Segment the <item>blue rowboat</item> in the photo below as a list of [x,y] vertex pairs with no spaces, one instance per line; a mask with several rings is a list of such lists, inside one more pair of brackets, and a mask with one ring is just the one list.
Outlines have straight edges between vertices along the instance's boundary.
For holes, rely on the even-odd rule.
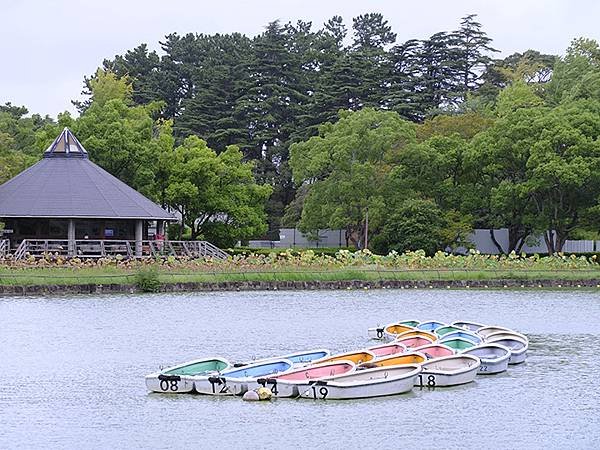
[[286,359],[291,361],[295,366],[299,366],[309,364],[316,360],[324,358],[330,356],[331,352],[326,349],[318,349],[316,350],[302,351],[279,357],[278,359]]
[[417,327],[418,329],[426,331],[434,331],[439,328],[443,327],[448,325],[445,323],[433,320],[428,320],[430,321],[425,321],[420,323]]
[[482,338],[472,333],[465,331],[455,331],[444,335],[443,338],[444,340],[449,339],[460,338],[468,340],[474,343],[475,344],[479,344],[483,341]]
[[194,382],[195,391],[202,394],[217,395],[243,395],[247,390],[247,386],[249,382],[253,382],[260,377],[265,377],[286,372],[293,368],[293,362],[287,359],[275,359],[262,362],[257,362],[239,367],[226,370],[213,376],[192,376],[187,377]]

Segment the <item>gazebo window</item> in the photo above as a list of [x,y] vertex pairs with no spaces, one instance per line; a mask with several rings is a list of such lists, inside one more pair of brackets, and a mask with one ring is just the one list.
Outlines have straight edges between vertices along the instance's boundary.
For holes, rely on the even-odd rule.
[[62,132],[46,150],[44,153],[44,157],[60,156],[87,157],[87,152],[85,149],[74,135],[67,127]]

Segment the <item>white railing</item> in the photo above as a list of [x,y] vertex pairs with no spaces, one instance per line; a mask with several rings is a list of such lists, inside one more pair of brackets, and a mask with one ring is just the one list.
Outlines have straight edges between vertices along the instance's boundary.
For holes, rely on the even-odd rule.
[[10,243],[9,239],[0,239],[0,256],[5,256],[9,253],[10,249]]
[[136,250],[136,241],[128,240],[74,240],[73,249],[69,249],[69,240],[46,240],[24,239],[14,253],[14,259],[21,259],[28,255],[35,257],[43,257],[47,255],[53,255],[65,257],[96,258],[119,255],[126,258],[145,257],[160,257],[167,256],[199,258],[209,257],[219,259],[225,259],[230,255],[207,241],[141,241],[141,247]]

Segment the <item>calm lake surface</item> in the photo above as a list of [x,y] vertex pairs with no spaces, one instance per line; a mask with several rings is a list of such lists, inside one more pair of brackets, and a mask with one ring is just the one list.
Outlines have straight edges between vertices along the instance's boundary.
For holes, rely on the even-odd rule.
[[[374,290],[370,291],[248,292],[45,298],[0,298],[0,448],[340,448],[600,448],[600,293],[589,291]],[[511,327],[529,335],[531,343],[527,362],[500,375],[479,378],[470,385],[384,398],[352,401],[276,400],[272,402],[247,403],[238,398],[147,394],[143,377],[160,366],[205,356],[221,355],[235,361],[321,347],[341,352],[368,345],[367,327],[408,318],[451,320],[466,319]]]

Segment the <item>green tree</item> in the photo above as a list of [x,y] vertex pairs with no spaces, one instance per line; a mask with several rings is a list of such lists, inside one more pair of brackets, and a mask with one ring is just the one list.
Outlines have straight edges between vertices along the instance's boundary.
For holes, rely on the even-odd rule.
[[568,48],[565,56],[557,60],[552,78],[548,84],[545,93],[545,99],[551,105],[557,105],[564,100],[573,99],[576,90],[581,89],[585,79],[589,79],[590,75],[600,73],[600,46],[595,40],[580,38],[574,40]]
[[531,151],[531,156],[527,164],[529,177],[526,185],[531,195],[536,212],[537,228],[545,230],[544,238],[550,252],[560,252],[572,232],[576,229],[587,210],[594,207],[600,194],[600,102],[596,100],[581,100],[562,105],[542,117],[537,125],[539,133]]
[[490,44],[492,40],[482,29],[481,24],[475,20],[476,16],[475,13],[462,18],[459,30],[454,32],[454,37],[456,49],[456,62],[458,82],[462,91],[462,98],[464,102],[467,98],[467,93],[477,89],[481,83],[482,77],[492,60],[488,53],[497,52]]
[[430,200],[414,199],[408,199],[400,204],[387,218],[381,232],[373,241],[373,248],[377,253],[384,254],[394,251],[401,253],[408,251],[424,250],[428,255],[432,255],[437,251],[442,250],[446,247],[444,231],[447,225],[444,215],[436,203]]
[[88,152],[91,159],[113,175],[148,196],[156,198],[158,190],[156,176],[160,155],[172,150],[171,128],[169,123],[153,119],[153,115],[163,106],[159,103],[136,106],[131,106],[131,92],[128,79],[119,78],[109,72],[98,72],[92,87],[92,101],[90,105],[73,126],[76,134]]
[[414,126],[393,112],[385,112],[367,108],[358,112],[342,111],[338,122],[324,124],[320,129],[320,134],[306,141],[292,145],[290,162],[296,185],[309,185],[309,190],[305,200],[299,225],[301,230],[312,232],[326,228],[344,228],[348,239],[356,246],[363,246],[367,215],[371,229],[378,227],[387,211],[382,191],[385,180],[398,154],[405,145],[415,141]]
[[415,121],[421,120],[425,114],[424,109],[419,102],[419,97],[416,92],[419,88],[420,76],[420,41],[413,39],[401,44],[396,45],[390,49],[387,55],[387,70],[384,97],[382,101],[382,106],[391,110],[395,111],[403,117]]
[[[530,192],[527,187],[528,175],[527,165],[531,154],[531,150],[537,141],[538,133],[536,122],[547,112],[545,108],[519,108],[496,120],[493,126],[474,137],[466,156],[466,169],[470,175],[473,191],[477,194],[472,197],[468,210],[477,218],[476,226],[491,229],[490,234],[492,239],[501,253],[519,252],[524,244],[527,237],[536,229],[535,218]],[[493,228],[508,228],[508,248],[502,248],[496,239]]]
[[206,142],[194,136],[185,139],[184,143],[175,150],[169,169],[168,185],[166,189],[167,203],[182,215],[182,224],[191,228],[191,239],[202,237],[222,246],[231,246],[238,240],[245,240],[251,237],[260,235],[266,231],[266,217],[264,205],[271,192],[271,186],[257,184],[252,173],[252,164],[243,162],[243,155],[237,147],[230,146],[218,155],[206,145]]
[[7,102],[5,105],[0,105],[0,183],[4,182],[16,175],[35,162],[41,155],[43,143],[38,142],[36,134],[39,130],[54,122],[47,116],[43,118],[37,114],[27,117],[28,112],[27,108],[15,106]]
[[456,133],[465,140],[469,140],[479,133],[487,129],[493,124],[494,120],[476,112],[464,112],[466,113],[451,115],[439,115],[424,121],[425,122],[417,127],[417,136],[419,140],[426,140],[434,136],[451,136]]
[[[237,99],[241,96],[240,89],[251,75],[244,68],[252,51],[250,39],[239,34],[229,35],[197,35],[194,39],[194,46],[196,57],[192,70],[193,90],[189,96],[182,101],[182,109],[175,121],[175,133],[180,141],[191,134],[204,138],[210,147],[218,152],[235,143],[242,145],[248,142],[248,130],[244,121],[236,120],[234,116]],[[173,41],[172,45],[180,45],[181,41]]]

